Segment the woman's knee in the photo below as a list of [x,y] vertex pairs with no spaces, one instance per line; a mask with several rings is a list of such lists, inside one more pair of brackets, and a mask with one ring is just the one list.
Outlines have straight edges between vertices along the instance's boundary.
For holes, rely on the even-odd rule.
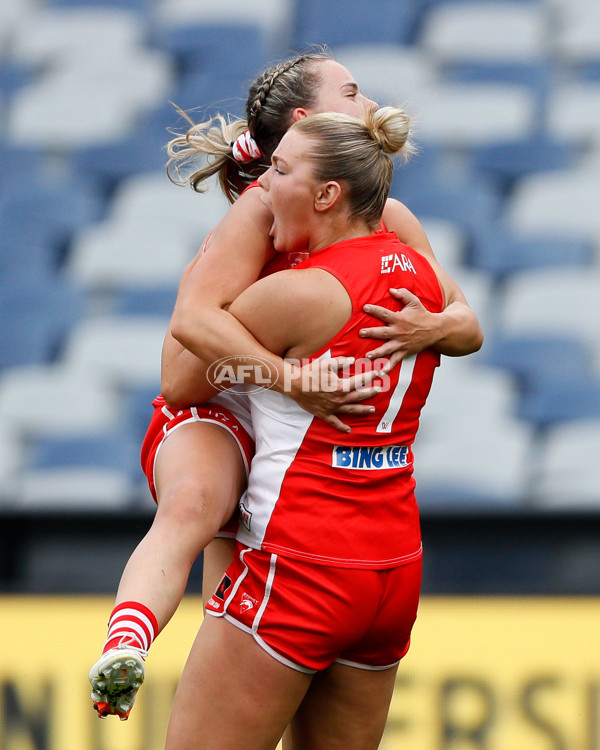
[[212,539],[231,513],[231,499],[221,488],[208,485],[197,480],[190,480],[183,478],[159,490],[157,520],[174,525],[186,533],[194,529],[201,530]]

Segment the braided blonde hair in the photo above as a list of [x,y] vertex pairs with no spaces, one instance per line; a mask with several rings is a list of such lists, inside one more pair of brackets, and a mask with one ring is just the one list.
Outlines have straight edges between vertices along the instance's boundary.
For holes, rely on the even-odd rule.
[[[259,74],[250,87],[246,104],[246,119],[218,115],[196,125],[187,114],[178,110],[191,126],[184,135],[176,135],[167,145],[167,173],[172,181],[181,185],[190,185],[196,192],[203,192],[210,177],[217,174],[221,188],[231,203],[269,166],[272,153],[291,124],[293,111],[297,108],[309,108],[314,105],[320,80],[317,63],[332,58],[322,49],[315,49],[274,65]],[[235,139],[248,128],[264,155],[242,165],[233,158],[232,149]],[[205,162],[198,167],[198,159],[203,157]]]

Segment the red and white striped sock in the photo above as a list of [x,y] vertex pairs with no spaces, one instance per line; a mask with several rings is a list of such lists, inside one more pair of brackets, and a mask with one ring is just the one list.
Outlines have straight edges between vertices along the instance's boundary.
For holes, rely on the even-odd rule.
[[109,619],[108,628],[108,635],[102,653],[114,648],[127,646],[139,649],[143,652],[147,653],[158,632],[158,624],[153,612],[140,602],[126,601],[116,606],[113,610]]

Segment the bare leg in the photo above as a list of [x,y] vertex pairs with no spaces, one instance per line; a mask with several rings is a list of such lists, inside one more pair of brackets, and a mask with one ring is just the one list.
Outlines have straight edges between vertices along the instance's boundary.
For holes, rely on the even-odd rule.
[[291,724],[291,732],[286,732],[285,750],[356,750],[376,750],[379,745],[385,726],[393,692],[397,668],[374,671],[359,669],[335,663],[326,670],[315,676],[308,691]]
[[174,701],[164,750],[273,750],[310,684],[311,676],[283,665],[264,651],[247,632],[241,630],[224,619],[207,615],[203,623],[184,669]]
[[170,434],[159,450],[156,462],[156,482],[159,505],[153,524],[130,558],[124,570],[114,604],[132,600],[143,603],[155,614],[160,630],[167,624],[183,597],[192,564],[235,509],[246,482],[245,472],[237,443],[227,431],[211,423],[198,422],[180,426]]

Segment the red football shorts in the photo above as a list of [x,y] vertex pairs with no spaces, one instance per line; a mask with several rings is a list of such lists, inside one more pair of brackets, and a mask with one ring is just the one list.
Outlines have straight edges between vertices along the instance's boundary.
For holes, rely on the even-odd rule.
[[[171,432],[182,425],[197,422],[209,422],[218,425],[229,432],[237,442],[247,474],[254,454],[254,441],[247,428],[230,410],[219,404],[206,404],[179,410],[171,410],[161,395],[153,401],[154,411],[141,448],[141,465],[148,482],[149,488],[153,498],[157,501],[155,482],[155,467],[156,457],[161,446]],[[222,530],[218,535],[235,537],[238,524],[236,516]]]
[[416,619],[421,585],[421,559],[402,566],[381,570],[372,570],[332,567],[304,562],[241,546],[237,543],[233,561],[206,607],[207,614],[224,617],[236,626],[252,635],[260,646],[282,663],[304,672],[320,671],[336,662],[359,668],[376,670],[394,667],[409,649],[411,630]]

